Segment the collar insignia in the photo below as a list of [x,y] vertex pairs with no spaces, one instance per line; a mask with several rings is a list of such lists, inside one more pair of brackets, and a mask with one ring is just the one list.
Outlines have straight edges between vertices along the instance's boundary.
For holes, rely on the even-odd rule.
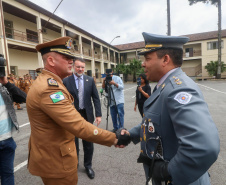
[[181,85],[182,83],[182,81],[180,81],[176,82],[177,85]]

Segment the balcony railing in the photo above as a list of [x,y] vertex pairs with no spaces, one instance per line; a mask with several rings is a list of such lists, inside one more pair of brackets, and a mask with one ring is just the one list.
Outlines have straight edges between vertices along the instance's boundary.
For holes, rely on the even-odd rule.
[[83,53],[86,57],[87,56],[91,57],[92,56],[92,52],[90,51],[91,52],[87,51],[83,51]]
[[6,38],[10,38],[16,40],[22,41],[35,43],[39,43],[38,36],[36,35],[23,32],[22,31],[7,27],[5,27],[5,30]]
[[95,54],[95,58],[97,59],[101,59],[101,54]]
[[201,56],[201,50],[195,50],[191,53],[187,52],[189,53],[184,53],[183,56],[185,58],[192,57],[196,57]]

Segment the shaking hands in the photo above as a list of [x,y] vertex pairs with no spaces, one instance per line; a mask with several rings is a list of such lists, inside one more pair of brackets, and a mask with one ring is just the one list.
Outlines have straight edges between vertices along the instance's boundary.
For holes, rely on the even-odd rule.
[[118,140],[118,141],[115,147],[122,148],[123,148],[128,145],[131,141],[130,134],[125,128],[121,128],[116,131],[116,136]]

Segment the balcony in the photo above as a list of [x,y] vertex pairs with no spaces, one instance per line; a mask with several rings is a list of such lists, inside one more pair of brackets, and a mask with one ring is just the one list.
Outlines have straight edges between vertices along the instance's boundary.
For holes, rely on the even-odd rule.
[[97,59],[101,59],[101,54],[95,54],[95,58]]
[[34,43],[39,43],[38,37],[38,33],[37,32],[29,33],[29,31],[27,32],[26,33],[19,30],[14,29],[7,27],[5,27],[5,32],[6,38],[8,38],[20,41]]

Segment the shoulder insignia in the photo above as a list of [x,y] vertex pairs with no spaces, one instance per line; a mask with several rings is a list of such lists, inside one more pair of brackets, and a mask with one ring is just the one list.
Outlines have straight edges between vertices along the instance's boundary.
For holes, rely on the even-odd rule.
[[62,92],[60,91],[58,92],[57,92],[53,94],[50,95],[50,97],[54,104],[55,103],[56,103],[60,101],[65,99],[65,98]]
[[177,85],[181,85],[182,83],[182,81],[180,81],[176,82]]
[[185,104],[189,103],[192,97],[192,95],[186,92],[179,92],[179,94],[178,92],[174,98],[174,100],[178,101],[180,104]]
[[59,86],[56,80],[52,78],[48,78],[47,81],[49,86],[54,86],[59,87]]
[[162,90],[165,86],[165,82],[162,86]]

